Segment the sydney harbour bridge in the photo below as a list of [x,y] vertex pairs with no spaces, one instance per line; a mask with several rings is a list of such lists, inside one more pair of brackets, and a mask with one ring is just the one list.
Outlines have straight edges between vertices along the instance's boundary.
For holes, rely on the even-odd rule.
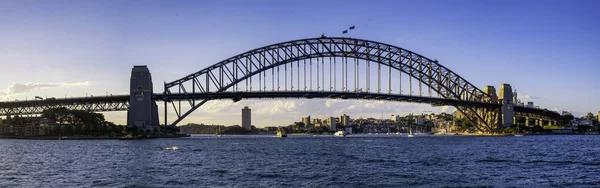
[[[237,101],[244,99],[299,98],[324,98],[397,101],[402,102],[427,103],[436,106],[454,106],[481,132],[495,132],[502,127],[515,125],[515,116],[527,117],[525,124],[529,124],[530,119],[534,119],[537,125],[545,121],[552,125],[560,116],[557,112],[519,105],[514,101],[512,89],[509,84],[502,84],[496,92],[495,86],[486,86],[481,89],[437,61],[403,48],[379,42],[352,38],[322,37],[317,38],[301,39],[274,44],[254,49],[229,58],[174,81],[164,84],[163,92],[155,93],[152,84],[151,74],[146,66],[135,66],[132,71],[130,95],[70,98],[24,101],[0,102],[0,115],[12,116],[13,115],[40,114],[46,109],[60,107],[90,111],[128,111],[128,125],[150,128],[159,126],[157,102],[164,102],[164,121],[162,125],[173,127],[209,100],[230,99]],[[167,117],[169,107],[177,115],[171,122]]]

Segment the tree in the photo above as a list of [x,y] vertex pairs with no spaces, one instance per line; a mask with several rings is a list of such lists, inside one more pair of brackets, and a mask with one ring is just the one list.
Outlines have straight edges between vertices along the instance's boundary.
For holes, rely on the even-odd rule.
[[561,116],[558,122],[558,125],[564,126],[570,123],[570,121],[574,119],[574,116],[572,114],[568,113],[566,114],[561,115]]
[[593,113],[589,112],[582,118],[587,119],[592,121],[596,120],[596,119]]
[[67,125],[69,124],[65,125],[64,125],[62,129],[62,131],[61,129],[63,135],[69,135],[69,136],[73,135],[73,131],[74,129],[72,125]]

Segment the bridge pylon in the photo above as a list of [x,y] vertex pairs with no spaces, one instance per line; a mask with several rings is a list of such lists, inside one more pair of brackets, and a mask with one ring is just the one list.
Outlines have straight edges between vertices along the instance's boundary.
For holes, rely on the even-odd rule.
[[159,129],[158,111],[157,106],[153,98],[153,87],[151,74],[148,68],[144,65],[145,66],[134,66],[132,69],[130,84],[130,98],[128,114],[128,121],[127,125],[130,127],[136,126],[139,130],[148,131],[158,131]]
[[512,88],[510,84],[503,83],[500,87],[499,95],[499,99],[502,105],[502,116],[501,121],[503,126],[508,127],[512,126],[514,124],[513,119],[514,121],[514,108],[513,93]]

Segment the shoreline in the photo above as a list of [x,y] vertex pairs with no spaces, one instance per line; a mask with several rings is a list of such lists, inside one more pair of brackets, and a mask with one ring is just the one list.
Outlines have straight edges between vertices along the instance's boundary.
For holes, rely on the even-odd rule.
[[122,139],[125,137],[123,136],[119,137],[107,136],[96,136],[98,137],[92,136],[39,136],[35,137],[15,136],[0,136],[0,139],[13,139],[32,140],[142,140],[146,139],[167,138],[174,138],[187,137],[184,135],[179,136],[177,135],[173,135],[169,136],[159,136],[143,137],[139,137],[131,139]]

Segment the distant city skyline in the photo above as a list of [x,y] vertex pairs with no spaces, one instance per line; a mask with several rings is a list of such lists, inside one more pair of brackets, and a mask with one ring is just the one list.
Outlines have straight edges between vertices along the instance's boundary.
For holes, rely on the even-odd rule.
[[[600,57],[600,25],[595,24],[600,15],[595,9],[600,3],[596,1],[554,1],[550,2],[520,1],[489,2],[483,1],[303,1],[299,2],[259,1],[249,4],[244,1],[139,2],[133,1],[0,1],[0,64],[4,73],[0,75],[0,101],[33,99],[37,96],[55,98],[125,94],[129,94],[129,78],[132,65],[147,65],[153,75],[155,92],[162,92],[163,83],[175,80],[225,59],[252,49],[279,42],[302,38],[316,37],[323,33],[329,36],[342,36],[378,41],[401,47],[438,60],[443,65],[457,73],[480,88],[490,84],[498,88],[501,83],[511,84],[523,102],[533,101],[537,105],[557,111],[570,111],[577,117],[600,111],[600,101],[596,97],[600,92],[598,85],[600,64],[596,62]],[[376,101],[321,99],[289,99],[285,100],[245,100],[235,103],[230,100],[210,101],[180,123],[239,124],[240,109],[247,105],[253,110],[252,121],[256,127],[285,124],[294,119],[309,115],[320,118],[345,114],[355,117],[379,117],[383,113],[384,119],[393,114],[452,112],[451,107],[433,107],[423,104]],[[107,112],[107,119],[123,125],[126,121],[126,112]],[[341,31],[354,24],[357,29],[343,35]],[[363,10],[378,10],[369,13]],[[159,110],[163,104],[158,102]]]

